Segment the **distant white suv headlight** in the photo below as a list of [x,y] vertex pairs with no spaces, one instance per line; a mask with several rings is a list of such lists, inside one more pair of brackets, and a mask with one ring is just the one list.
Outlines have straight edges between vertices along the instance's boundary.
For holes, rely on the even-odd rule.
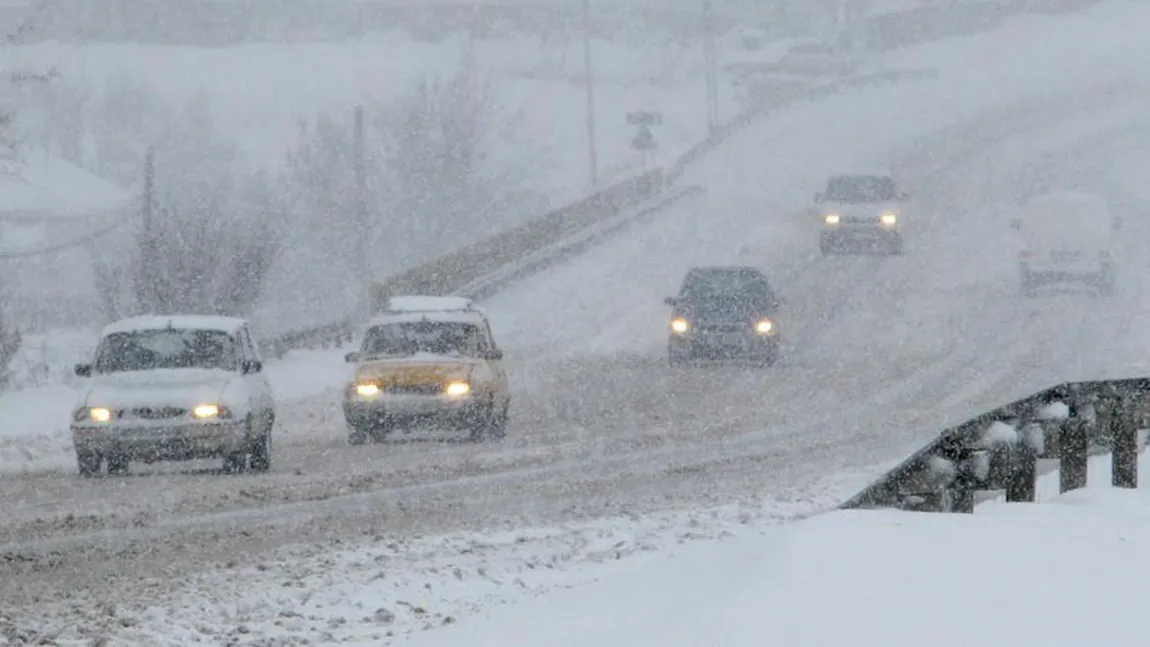
[[206,403],[195,406],[191,412],[195,418],[203,420],[206,419],[225,419],[230,417],[230,410],[217,404]]
[[892,226],[896,224],[898,219],[897,214],[893,212],[884,212],[880,217],[880,221],[883,225]]
[[93,422],[102,423],[108,422],[113,418],[113,413],[110,409],[103,407],[80,407],[73,413],[73,419],[77,422],[89,421]]

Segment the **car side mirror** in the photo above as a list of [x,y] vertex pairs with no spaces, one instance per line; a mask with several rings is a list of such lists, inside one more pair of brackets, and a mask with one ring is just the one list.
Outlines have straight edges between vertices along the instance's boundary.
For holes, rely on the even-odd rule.
[[86,378],[91,377],[92,369],[92,364],[76,364],[74,367],[74,372],[77,376]]
[[1017,230],[1022,230],[1022,220],[1017,218],[1016,218],[1011,220],[1011,224],[1010,225],[1012,229]]
[[262,371],[262,362],[255,360],[244,360],[241,367],[244,374],[254,374]]
[[666,297],[663,301],[665,305],[673,307],[677,306],[677,299],[674,297]]
[[820,192],[813,195],[813,201],[816,203],[820,203],[822,202],[824,197],[822,193]]
[[504,358],[504,354],[503,350],[499,349],[494,349],[489,351],[485,354],[485,358],[489,360],[501,360]]
[[353,351],[346,354],[344,358],[346,363],[357,363],[361,357],[361,353],[357,351]]

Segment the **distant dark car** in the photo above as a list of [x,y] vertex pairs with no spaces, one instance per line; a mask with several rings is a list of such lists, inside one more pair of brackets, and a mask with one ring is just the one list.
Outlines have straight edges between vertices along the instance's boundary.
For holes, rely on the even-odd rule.
[[711,266],[693,268],[686,274],[677,297],[667,297],[664,302],[673,308],[669,324],[668,354],[671,366],[698,359],[750,359],[762,365],[773,365],[780,356],[778,323],[775,316],[781,304],[766,276],[757,268],[746,266]]

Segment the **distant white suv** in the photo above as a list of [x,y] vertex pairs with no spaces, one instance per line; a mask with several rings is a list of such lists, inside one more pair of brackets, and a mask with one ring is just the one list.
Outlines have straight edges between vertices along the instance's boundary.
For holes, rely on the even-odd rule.
[[1116,259],[1114,253],[1121,219],[1111,215],[1107,199],[1095,194],[1075,191],[1058,191],[1032,197],[1021,204],[1010,224],[1019,234],[1019,264],[1021,293],[1025,296],[1034,296],[1038,288],[1045,285],[1076,282],[1086,284],[1097,294],[1108,297],[1114,293],[1116,278]]
[[885,174],[843,174],[830,177],[824,191],[813,196],[816,206],[813,210],[821,220],[820,250],[825,256],[845,249],[876,248],[890,254],[901,254],[903,249],[902,231],[904,212],[903,206],[910,196],[901,190],[893,178]]
[[109,474],[126,473],[131,459],[147,462],[223,457],[225,471],[238,472],[248,468],[261,472],[270,470],[272,432],[275,419],[274,399],[249,322],[237,318],[193,315],[148,316],[125,319],[107,326],[103,331],[92,364],[77,364],[74,373],[91,380],[73,413],[71,431],[81,476],[98,475],[104,462]]

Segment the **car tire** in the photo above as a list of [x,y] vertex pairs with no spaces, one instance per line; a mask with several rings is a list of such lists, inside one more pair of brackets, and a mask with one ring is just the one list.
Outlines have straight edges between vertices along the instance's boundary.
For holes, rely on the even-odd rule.
[[509,402],[504,404],[502,409],[491,422],[488,433],[492,440],[501,441],[506,438],[506,431],[509,420]]
[[780,356],[780,352],[778,348],[774,347],[760,357],[760,365],[764,367],[772,367],[776,365]]
[[1035,296],[1037,285],[1037,281],[1033,273],[1024,264],[1020,269],[1019,282],[1020,280],[1020,292],[1022,296],[1027,298]]
[[245,452],[235,452],[225,456],[223,460],[223,471],[228,474],[238,474],[246,471],[248,463],[248,454]]
[[105,457],[108,475],[121,475],[125,474],[129,471],[130,461],[128,457],[122,454],[110,454]]
[[487,439],[492,433],[496,420],[495,406],[493,402],[487,404],[481,409],[475,412],[467,422],[470,430],[469,439],[473,442],[481,442]]
[[829,240],[825,237],[820,237],[819,248],[821,254],[825,256],[833,254],[835,250],[833,246]]
[[888,247],[888,255],[898,256],[903,254],[903,242],[901,236],[896,236],[891,241]]
[[[250,447],[237,452],[233,452],[224,456],[223,461],[223,472],[229,474],[235,474],[244,472],[248,467]],[[245,420],[246,438],[249,439],[253,437],[253,420],[250,413]]]
[[348,443],[353,446],[360,446],[366,444],[368,440],[368,434],[363,430],[353,425],[349,425],[348,432]]
[[275,419],[273,414],[267,414],[259,436],[254,440],[250,448],[248,463],[249,469],[254,472],[268,472],[271,466],[272,433]]
[[102,458],[99,454],[91,453],[77,453],[78,472],[81,477],[89,478],[99,475],[101,467]]

